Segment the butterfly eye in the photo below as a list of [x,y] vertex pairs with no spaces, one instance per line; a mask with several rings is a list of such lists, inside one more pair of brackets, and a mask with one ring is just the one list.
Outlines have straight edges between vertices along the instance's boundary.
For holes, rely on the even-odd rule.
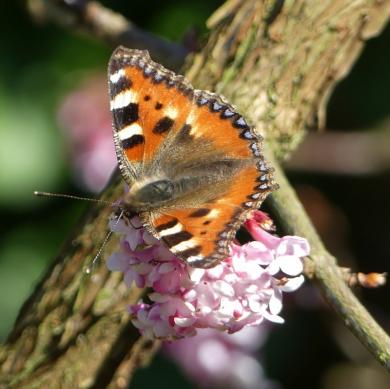
[[173,193],[173,183],[169,180],[161,180],[152,183],[149,185],[151,190],[156,194],[158,195],[161,200],[163,200],[171,198]]
[[155,203],[171,199],[173,195],[174,187],[172,181],[168,180],[157,180],[159,181],[152,182],[148,184],[143,187],[137,192],[135,200],[144,203]]

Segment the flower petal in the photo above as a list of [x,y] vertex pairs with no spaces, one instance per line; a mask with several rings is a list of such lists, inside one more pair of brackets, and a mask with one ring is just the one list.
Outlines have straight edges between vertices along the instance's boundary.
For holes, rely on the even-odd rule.
[[292,278],[291,278],[282,286],[279,288],[284,292],[292,292],[296,290],[303,284],[304,280],[304,276],[302,275],[300,275],[300,276]]
[[310,247],[308,242],[306,239],[296,236],[284,236],[280,241],[280,243],[276,249],[277,255],[291,255],[299,257],[303,257],[309,255],[310,251]]
[[188,317],[176,317],[175,319],[174,317],[174,322],[177,326],[182,327],[188,327],[192,325],[196,320],[196,318]]
[[295,276],[303,272],[303,264],[302,260],[298,257],[290,255],[284,255],[278,257],[278,261],[280,266],[281,271],[282,271],[286,274],[293,276]]
[[269,302],[269,309],[271,314],[276,315],[282,310],[282,295],[278,288],[275,288],[274,293],[271,297],[270,301]]
[[115,252],[108,258],[106,264],[109,270],[112,271],[119,271],[123,272],[128,268],[129,260],[123,253],[119,252]]

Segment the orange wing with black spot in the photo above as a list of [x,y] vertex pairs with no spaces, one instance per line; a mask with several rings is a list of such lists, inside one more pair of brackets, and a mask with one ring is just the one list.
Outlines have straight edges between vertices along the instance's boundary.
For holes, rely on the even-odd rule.
[[114,124],[114,136],[119,163],[124,178],[130,185],[142,178],[145,171],[149,174],[162,171],[168,177],[184,186],[189,182],[187,190],[174,201],[141,213],[141,217],[149,231],[164,242],[176,255],[195,267],[211,267],[229,254],[229,245],[234,238],[237,230],[251,211],[259,207],[269,192],[275,188],[271,170],[263,158],[261,140],[236,109],[220,96],[206,91],[194,90],[186,80],[152,61],[146,51],[118,48],[112,56],[109,67],[111,107]]
[[[189,84],[185,83],[184,78],[164,68],[151,60],[147,51],[131,50],[119,46],[114,52],[110,60],[108,73],[114,136],[117,155],[121,171],[126,181],[131,184],[139,175],[140,164],[150,162],[168,133],[175,127],[177,129],[180,123],[184,123],[190,112],[193,104],[193,91]],[[182,92],[178,93],[177,85],[182,85]]]
[[158,214],[153,217],[151,222],[154,232],[170,249],[176,255],[186,261],[192,266],[205,268],[213,266],[221,260],[229,255],[229,245],[234,238],[237,230],[245,219],[248,212],[254,208],[254,204],[258,204],[264,200],[269,191],[269,185],[265,183],[263,189],[259,189],[258,177],[259,175],[256,166],[244,169],[230,182],[225,193],[213,202],[203,204],[196,208],[189,208],[169,210],[162,214]]

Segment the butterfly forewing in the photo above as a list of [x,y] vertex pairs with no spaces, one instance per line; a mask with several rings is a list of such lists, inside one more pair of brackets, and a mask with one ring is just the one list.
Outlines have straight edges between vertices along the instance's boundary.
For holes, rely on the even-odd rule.
[[152,61],[146,51],[130,50],[120,47],[113,53],[109,66],[111,108],[113,115],[114,137],[119,164],[123,175],[130,186],[143,179],[145,174],[152,176],[162,175],[179,182],[190,182],[195,175],[197,185],[190,185],[179,197],[163,206],[150,204],[150,211],[140,213],[141,218],[150,232],[163,241],[174,254],[196,267],[211,267],[229,254],[229,244],[234,239],[235,233],[250,211],[257,208],[274,187],[271,173],[261,154],[261,140],[236,109],[219,96],[206,91],[194,90],[186,80]]
[[[178,76],[151,60],[147,51],[133,50],[118,48],[112,55],[109,66],[109,83],[111,102],[111,109],[113,117],[114,136],[117,153],[122,173],[126,179],[129,175],[129,169],[137,172],[136,166],[141,163],[150,162],[169,132],[178,129],[188,115],[192,105],[191,99],[182,93],[178,93],[176,88],[173,88],[173,83],[178,83],[182,77]],[[188,86],[187,91],[192,92]]]

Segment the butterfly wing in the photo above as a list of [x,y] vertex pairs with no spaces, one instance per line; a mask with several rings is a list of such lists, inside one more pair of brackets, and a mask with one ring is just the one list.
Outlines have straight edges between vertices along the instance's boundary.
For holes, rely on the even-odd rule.
[[[185,82],[184,77],[174,73],[152,61],[147,51],[135,50],[118,47],[111,56],[108,71],[110,97],[111,101],[110,105],[113,118],[113,129],[115,146],[120,169],[125,180],[131,185],[140,176],[143,164],[148,163],[155,157],[155,153],[173,126],[175,122],[184,122],[191,109],[193,92],[192,88]],[[179,94],[177,89],[179,84],[181,89]]]
[[194,175],[202,185],[188,186],[187,193],[175,202],[140,215],[145,225],[152,234],[165,242],[172,252],[193,266],[200,267],[211,267],[229,254],[229,245],[241,224],[252,210],[258,208],[267,195],[275,186],[270,169],[263,158],[261,140],[234,107],[218,95],[204,91],[194,90],[186,80],[152,61],[146,51],[118,48],[111,57],[109,69],[111,104],[114,121],[114,137],[120,168],[125,179],[130,185],[141,176],[146,165],[153,171],[161,169],[170,176],[183,183],[193,181]]
[[[184,159],[195,159],[209,171],[216,170],[221,177],[206,185],[204,193],[195,191],[189,195],[193,200],[193,206],[161,210],[152,214],[149,218],[152,228],[151,232],[165,242],[171,251],[194,267],[211,267],[229,255],[229,247],[239,227],[253,209],[257,209],[268,195],[275,187],[271,171],[261,154],[261,143],[253,130],[236,111],[233,107],[217,96],[204,91],[195,91],[196,111],[191,113],[191,130],[188,142],[194,144],[192,154],[189,145],[184,147],[191,155]],[[237,167],[233,163],[228,170],[220,169],[220,165],[214,163],[214,159],[206,153],[216,154],[218,151],[219,161],[224,160],[229,163],[233,161],[245,161]],[[184,141],[180,138],[172,143],[171,147],[180,153],[179,143]],[[203,145],[212,144],[211,151]]]
[[258,173],[256,168],[247,167],[229,183],[226,191],[215,201],[201,204],[198,208],[170,209],[161,214],[156,214],[152,216],[151,224],[153,228],[152,233],[165,242],[172,252],[187,262],[192,266],[205,268],[214,266],[219,261],[229,256],[229,246],[242,222],[246,219],[249,211],[255,208],[263,201],[270,190],[269,184],[260,184],[256,181]]

